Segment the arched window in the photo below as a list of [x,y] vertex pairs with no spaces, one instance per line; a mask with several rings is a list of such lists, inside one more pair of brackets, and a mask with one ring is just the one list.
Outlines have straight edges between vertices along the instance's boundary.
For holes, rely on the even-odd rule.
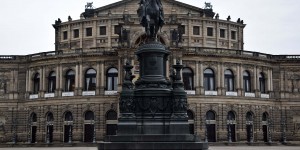
[[96,87],[96,70],[92,69],[88,69],[86,72],[85,77],[85,91],[95,91]]
[[227,119],[230,120],[235,120],[235,113],[233,111],[229,111],[228,114]]
[[40,89],[40,77],[39,73],[36,73],[33,80],[34,83],[33,88],[33,94],[38,94],[38,93]]
[[47,121],[47,122],[51,122],[54,121],[54,118],[52,113],[50,111],[47,115],[47,119],[46,117]]
[[36,141],[37,126],[37,117],[36,113],[32,113],[30,116],[30,123],[29,121],[30,127],[29,125],[30,129],[29,129],[30,131],[30,143],[35,143]]
[[262,117],[262,121],[268,121],[268,113],[266,112],[264,113],[263,113]]
[[194,80],[193,82],[194,75],[193,71],[189,68],[184,68],[182,71],[183,76],[184,88],[186,90],[194,90]]
[[37,117],[36,113],[32,113],[30,118],[32,123],[35,122],[37,122]]
[[265,93],[266,92],[265,89],[265,84],[266,80],[264,75],[265,74],[261,73],[259,75],[259,89],[261,93]]
[[73,124],[73,117],[71,112],[69,111],[68,110],[65,114],[64,119],[64,142],[72,143],[70,142],[72,142],[72,138]]
[[66,74],[65,79],[65,91],[67,92],[71,92],[75,90],[75,72],[73,70],[69,70]]
[[194,134],[194,112],[193,114],[192,110],[187,110],[188,120],[189,126],[189,130],[190,134]]
[[110,68],[107,72],[107,90],[110,91],[116,91],[118,86],[118,70],[115,68]]
[[91,111],[87,111],[85,114],[85,120],[94,120],[94,113]]
[[253,113],[251,112],[247,112],[246,116],[246,120],[250,122],[254,121],[253,120]]
[[117,127],[117,112],[113,110],[111,110],[107,112],[106,117],[106,134],[109,135],[116,135]]
[[214,112],[210,110],[210,112],[209,110],[206,114],[206,120],[215,120],[215,113]]
[[52,71],[49,75],[48,78],[48,93],[54,93],[56,88],[56,73]]
[[248,71],[244,71],[243,73],[243,77],[244,91],[246,92],[250,92],[251,90],[251,86],[250,73]]
[[214,91],[215,89],[215,75],[213,71],[213,70],[208,68],[208,70],[207,68],[204,72],[204,89],[207,91]]
[[96,135],[94,134],[96,129],[95,128],[96,126],[95,125],[94,118],[95,120],[94,116],[94,112],[90,111],[88,111],[85,113],[84,120],[85,118],[84,125],[84,142],[92,142],[95,138],[94,136]]
[[72,113],[68,111],[68,112],[65,113],[65,121],[73,121]]
[[209,142],[216,142],[216,116],[214,111],[211,110],[207,112],[206,115],[206,132],[205,130],[207,137],[206,135],[206,140]]
[[234,76],[231,70],[227,69],[226,71],[225,69],[224,75],[225,73],[225,78],[224,76],[225,79],[225,83],[224,81],[226,91],[234,91]]

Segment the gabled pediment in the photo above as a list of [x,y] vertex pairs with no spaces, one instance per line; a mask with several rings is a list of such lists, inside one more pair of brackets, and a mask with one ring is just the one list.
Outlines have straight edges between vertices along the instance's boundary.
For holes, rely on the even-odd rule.
[[[111,13],[112,14],[124,14],[122,13],[126,10],[128,14],[137,14],[136,10],[138,9],[140,0],[122,0],[118,2],[117,2],[101,7],[95,9],[94,12],[98,14],[107,14]],[[163,5],[165,15],[166,14],[173,14],[175,9],[176,14],[185,14],[189,13],[194,14],[201,14],[206,13],[207,10],[200,8],[184,3],[174,0],[161,0],[161,1]],[[212,14],[212,10],[210,10],[211,14],[206,16],[211,16]]]

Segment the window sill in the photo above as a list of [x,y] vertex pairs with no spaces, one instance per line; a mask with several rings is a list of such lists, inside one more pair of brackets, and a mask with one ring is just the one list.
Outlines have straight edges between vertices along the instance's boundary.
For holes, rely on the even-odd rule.
[[185,90],[185,91],[187,94],[188,95],[195,95],[195,90]]
[[217,94],[218,96],[217,91],[205,91],[205,95],[210,96],[217,96]]
[[82,96],[95,96],[95,94],[96,96],[95,91],[83,91],[82,94]]
[[38,94],[31,94],[30,96],[29,94],[29,99],[35,99],[39,98]]
[[55,94],[53,93],[45,93],[44,97],[47,98],[51,98],[55,97]]
[[270,97],[270,95],[268,94],[261,94],[260,97],[262,98],[269,99]]
[[237,92],[230,91],[232,92],[226,92],[226,96],[236,96],[234,97],[238,96],[238,93]]
[[74,96],[74,92],[62,92],[62,97],[67,97]]
[[255,97],[255,93],[249,93],[245,92],[245,97]]
[[108,95],[117,95],[117,91],[105,91],[105,93],[103,94]]

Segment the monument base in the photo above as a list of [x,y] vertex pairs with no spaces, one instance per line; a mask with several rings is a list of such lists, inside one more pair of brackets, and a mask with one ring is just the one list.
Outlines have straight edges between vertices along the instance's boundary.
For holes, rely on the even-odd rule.
[[182,135],[177,135],[173,134],[175,135],[118,135],[106,136],[105,138],[105,142],[99,144],[99,150],[170,150],[191,150],[195,149],[200,150],[208,150],[208,143],[204,143],[200,142],[198,136],[190,134]]
[[208,150],[208,145],[207,143],[195,142],[115,142],[111,143],[107,142],[102,142],[104,143],[100,143],[98,147],[99,150]]

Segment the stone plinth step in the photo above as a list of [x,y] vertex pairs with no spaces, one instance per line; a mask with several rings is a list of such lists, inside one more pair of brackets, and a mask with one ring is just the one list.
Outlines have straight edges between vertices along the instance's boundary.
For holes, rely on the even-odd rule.
[[207,143],[197,142],[102,142],[104,143],[100,143],[98,147],[99,150],[208,150],[208,145]]

